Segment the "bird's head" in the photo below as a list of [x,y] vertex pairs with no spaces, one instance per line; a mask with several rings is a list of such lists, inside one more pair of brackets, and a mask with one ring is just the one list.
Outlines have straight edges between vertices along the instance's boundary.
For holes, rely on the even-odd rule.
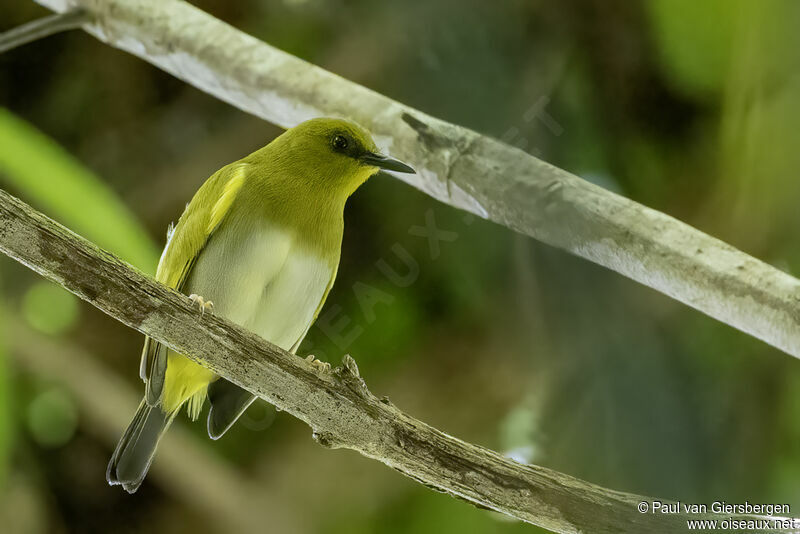
[[283,159],[284,169],[286,165],[298,171],[298,178],[309,182],[314,187],[339,193],[349,196],[371,176],[382,170],[387,170],[406,173],[415,173],[414,169],[403,163],[380,153],[369,133],[355,123],[346,120],[329,118],[316,118],[304,122],[288,130],[273,142],[276,149],[271,156]]

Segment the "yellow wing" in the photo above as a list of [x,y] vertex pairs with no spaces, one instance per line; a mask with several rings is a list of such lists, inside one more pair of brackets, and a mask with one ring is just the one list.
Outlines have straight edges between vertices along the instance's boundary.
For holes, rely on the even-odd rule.
[[[187,206],[175,227],[168,230],[167,241],[157,269],[156,280],[170,287],[180,291],[183,287],[194,264],[211,236],[226,216],[245,180],[248,165],[244,163],[234,163],[219,170],[204,183]],[[140,375],[146,385],[145,395],[148,405],[156,406],[162,393],[167,362],[167,348],[146,336],[140,364]]]

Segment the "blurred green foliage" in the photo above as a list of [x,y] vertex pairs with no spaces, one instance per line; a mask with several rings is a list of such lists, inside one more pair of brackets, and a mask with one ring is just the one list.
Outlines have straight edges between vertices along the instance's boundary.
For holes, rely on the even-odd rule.
[[[395,180],[379,175],[349,201],[340,276],[323,311],[327,326],[315,326],[301,349],[336,364],[344,353],[353,354],[372,389],[410,413],[452,434],[616,489],[682,500],[787,502],[800,511],[800,364],[793,358],[603,269],[449,208]],[[195,4],[256,37],[422,110],[502,139],[606,187],[688,222],[794,274],[800,270],[798,235],[800,88],[800,3],[789,0],[606,0],[544,0],[367,2],[201,0]],[[154,271],[164,230],[211,172],[268,142],[278,131],[133,58],[78,32],[49,38],[0,57],[0,181],[25,200],[146,272]],[[99,401],[78,414],[77,394],[55,385],[59,378],[19,360],[13,337],[0,326],[0,356],[8,344],[12,359],[0,359],[0,461],[11,467],[7,495],[48,512],[26,516],[31,530],[103,532],[124,522],[129,532],[203,532],[217,530],[206,519],[222,512],[205,502],[187,505],[181,491],[152,475],[134,498],[107,487],[102,474],[117,432],[98,431],[94,422],[118,408]],[[369,460],[320,450],[309,439],[307,427],[258,403],[213,449],[221,463],[197,468],[211,478],[220,467],[271,492],[284,516],[304,519],[310,532],[535,532],[426,489]],[[142,394],[137,372],[141,338],[10,261],[0,261],[1,300],[38,333],[95,354],[98,367],[128,380],[131,398]],[[0,7],[7,28],[43,13],[27,2]],[[431,219],[452,238],[438,243],[436,254],[420,231]],[[209,448],[202,424],[190,427],[197,448]],[[402,284],[386,270],[410,274]]]
[[705,0],[701,2],[690,0],[652,0],[644,4],[649,16],[657,49],[666,72],[665,79],[689,98],[714,101],[724,89],[729,74],[733,41],[736,36],[736,25],[740,19],[742,8],[749,2],[745,0]]
[[136,267],[148,273],[154,273],[154,265],[158,255],[153,243],[129,209],[100,179],[85,168],[52,140],[12,114],[9,110],[0,108],[0,177],[31,202],[72,229],[106,249],[117,254]]
[[21,312],[30,325],[43,333],[52,335],[65,333],[78,322],[79,314],[78,299],[72,294],[55,284],[48,282],[38,282],[28,289],[22,301]]
[[47,447],[59,447],[67,443],[75,434],[78,422],[77,407],[69,394],[59,388],[49,388],[38,393],[28,406],[27,413],[27,425],[31,434],[38,444]]
[[11,412],[15,406],[13,402],[13,385],[11,380],[10,365],[6,338],[8,334],[0,322],[0,492],[5,486],[12,451],[14,428],[14,419]]

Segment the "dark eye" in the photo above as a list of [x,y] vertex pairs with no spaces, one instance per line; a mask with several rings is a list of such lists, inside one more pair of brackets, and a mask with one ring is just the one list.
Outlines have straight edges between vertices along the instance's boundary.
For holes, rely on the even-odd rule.
[[347,149],[349,143],[347,138],[342,135],[337,135],[332,139],[332,144],[335,150],[339,151],[343,151]]

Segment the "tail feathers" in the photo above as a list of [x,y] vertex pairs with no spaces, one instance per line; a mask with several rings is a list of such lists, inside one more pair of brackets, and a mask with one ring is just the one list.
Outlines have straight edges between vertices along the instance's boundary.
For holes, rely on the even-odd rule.
[[154,456],[159,441],[161,437],[171,424],[177,411],[170,414],[164,413],[159,406],[152,407],[143,399],[132,421],[120,440],[107,468],[106,477],[109,485],[121,485],[129,493],[133,493],[138,489],[146,475]]
[[252,403],[256,397],[242,388],[220,377],[208,387],[208,396],[211,406],[208,416],[207,427],[209,436],[215,440],[220,438],[236,421]]

